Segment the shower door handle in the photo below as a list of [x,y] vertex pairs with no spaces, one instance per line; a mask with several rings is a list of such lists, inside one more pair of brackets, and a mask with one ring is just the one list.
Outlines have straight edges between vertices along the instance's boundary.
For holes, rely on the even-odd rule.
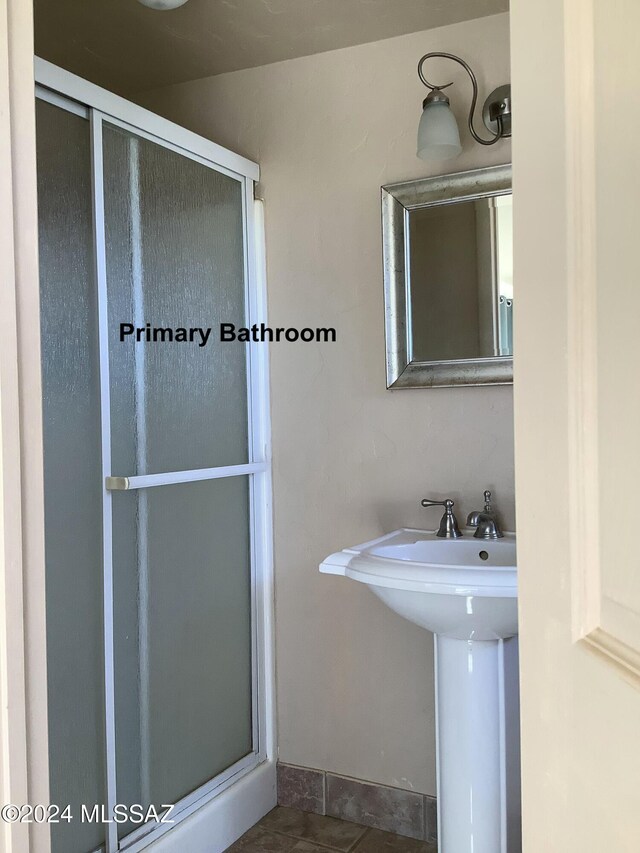
[[121,491],[143,489],[150,487],[210,480],[235,476],[242,476],[266,472],[269,464],[267,460],[214,468],[196,469],[161,473],[126,476],[105,476],[105,490],[110,491]]
[[129,479],[128,477],[114,476],[107,476],[105,479],[105,489],[108,491],[118,491],[129,490],[130,486]]

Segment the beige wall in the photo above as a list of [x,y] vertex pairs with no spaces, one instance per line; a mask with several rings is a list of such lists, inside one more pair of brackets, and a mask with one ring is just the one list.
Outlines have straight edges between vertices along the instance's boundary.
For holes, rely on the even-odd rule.
[[[461,515],[479,506],[483,488],[491,487],[507,527],[514,526],[512,388],[385,391],[379,186],[385,183],[427,176],[435,171],[415,157],[415,137],[424,91],[416,76],[417,59],[430,49],[458,52],[477,70],[482,93],[509,79],[508,18],[507,14],[194,82],[139,97],[144,105],[261,163],[261,193],[266,201],[269,307],[272,326],[336,326],[338,343],[271,346],[275,511],[277,670],[280,760],[435,794],[432,636],[395,616],[361,585],[318,574],[318,563],[326,554],[403,526],[434,526],[438,512],[421,510],[419,500],[426,495],[454,497]],[[453,166],[440,166],[441,173],[510,161],[509,143],[487,148],[471,143],[464,131],[465,151]],[[454,65],[440,70],[434,62],[433,78],[460,82],[450,93],[459,110],[469,104],[470,85]]]

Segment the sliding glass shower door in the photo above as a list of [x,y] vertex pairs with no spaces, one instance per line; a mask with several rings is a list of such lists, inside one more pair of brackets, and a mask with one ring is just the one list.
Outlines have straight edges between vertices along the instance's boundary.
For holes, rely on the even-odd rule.
[[[138,850],[168,827],[149,821],[140,825],[135,815],[116,822],[79,820],[83,806],[101,805],[110,819],[116,803],[161,811],[175,803],[172,819],[178,820],[260,760],[264,752],[261,700],[261,655],[256,590],[265,557],[263,543],[269,491],[265,422],[264,362],[256,345],[219,342],[220,322],[244,326],[261,320],[252,272],[252,179],[109,115],[42,90],[37,105],[45,467],[50,772],[52,803],[70,803],[74,819],[52,828],[53,853]],[[181,337],[177,329],[199,330]]]
[[[82,803],[106,803],[105,707],[104,697],[102,477],[100,431],[100,401],[97,296],[94,280],[90,127],[86,111],[68,112],[41,100],[37,102],[37,150],[44,457],[50,801],[79,815]],[[86,853],[104,844],[104,826],[76,820],[57,825],[53,832],[53,852]]]

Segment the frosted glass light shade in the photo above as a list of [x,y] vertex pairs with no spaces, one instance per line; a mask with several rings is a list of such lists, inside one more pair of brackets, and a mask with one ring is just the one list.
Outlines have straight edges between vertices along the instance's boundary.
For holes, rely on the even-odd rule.
[[185,4],[188,0],[137,0],[143,5],[156,10],[169,10],[177,8]]
[[425,106],[419,123],[417,149],[417,156],[422,159],[429,160],[444,160],[456,157],[460,154],[462,149],[457,122],[448,104],[443,102],[429,103]]

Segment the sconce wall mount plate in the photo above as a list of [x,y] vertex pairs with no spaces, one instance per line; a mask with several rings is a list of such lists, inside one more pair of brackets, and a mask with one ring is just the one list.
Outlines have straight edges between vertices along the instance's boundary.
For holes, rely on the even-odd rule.
[[510,138],[512,134],[511,129],[511,87],[509,83],[498,87],[492,91],[485,101],[483,108],[483,121],[488,130],[495,134],[498,134],[498,117],[501,117],[502,125],[502,130],[501,137]]

